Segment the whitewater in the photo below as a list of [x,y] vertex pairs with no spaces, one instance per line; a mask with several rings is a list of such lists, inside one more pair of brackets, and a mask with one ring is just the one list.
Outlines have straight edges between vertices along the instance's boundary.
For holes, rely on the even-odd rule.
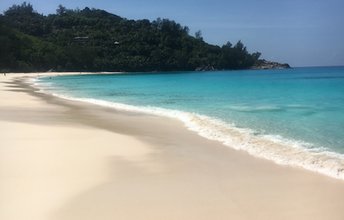
[[344,120],[343,116],[344,102],[344,68],[340,67],[298,68],[290,70],[246,71],[236,71],[168,73],[156,73],[152,74],[142,73],[115,75],[95,75],[44,77],[35,81],[35,85],[43,91],[65,99],[81,101],[122,110],[150,114],[177,119],[184,123],[187,128],[208,139],[220,142],[227,146],[237,150],[243,150],[256,157],[267,159],[281,165],[299,167],[339,179],[344,179],[344,143],[342,135],[344,131]]

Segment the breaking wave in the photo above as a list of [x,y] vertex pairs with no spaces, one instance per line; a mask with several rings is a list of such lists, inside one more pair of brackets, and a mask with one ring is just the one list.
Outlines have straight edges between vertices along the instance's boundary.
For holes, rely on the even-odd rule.
[[[208,139],[220,142],[229,147],[238,150],[243,150],[256,157],[271,160],[278,164],[304,168],[308,170],[323,174],[335,178],[344,180],[344,155],[332,152],[324,148],[316,147],[311,144],[300,141],[288,139],[277,135],[272,135],[260,134],[251,129],[238,127],[234,124],[225,122],[219,119],[196,113],[181,111],[149,106],[137,106],[118,103],[96,99],[86,98],[78,98],[54,93],[43,90],[51,85],[43,85],[35,80],[34,84],[44,92],[49,93],[55,96],[65,99],[90,103],[102,106],[110,107],[118,110],[156,115],[176,119],[184,123],[186,127],[201,136]],[[274,107],[266,106],[255,110],[279,110]],[[302,108],[305,106],[290,106],[297,108]],[[247,110],[240,107],[238,110]]]

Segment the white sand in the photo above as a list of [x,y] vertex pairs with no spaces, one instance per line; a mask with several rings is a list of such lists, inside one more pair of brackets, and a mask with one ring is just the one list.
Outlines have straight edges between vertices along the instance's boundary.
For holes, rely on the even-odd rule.
[[[52,220],[131,219],[157,220],[260,219],[344,219],[344,182],[299,169],[279,166],[267,161],[254,158],[243,152],[234,151],[218,143],[206,140],[187,130],[179,122],[154,116],[120,112],[87,104],[63,100],[36,93],[16,80],[23,76],[22,74],[8,74],[0,78],[0,220]],[[34,76],[38,74],[25,74],[25,76]]]

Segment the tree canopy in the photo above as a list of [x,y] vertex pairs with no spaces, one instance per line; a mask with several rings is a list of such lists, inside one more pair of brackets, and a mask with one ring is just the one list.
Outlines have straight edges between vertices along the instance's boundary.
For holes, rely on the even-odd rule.
[[40,14],[34,10],[32,5],[25,2],[20,5],[13,5],[0,16],[0,71],[46,71],[52,69],[56,71],[168,71],[206,69],[210,67],[214,69],[243,69],[252,67],[259,60],[260,52],[250,54],[240,40],[233,46],[229,41],[222,47],[205,43],[199,30],[194,37],[189,34],[189,28],[181,25],[172,20],[159,18],[153,21],[145,19],[139,20],[129,20],[102,10],[88,8],[72,10],[59,5],[55,14],[45,15]]

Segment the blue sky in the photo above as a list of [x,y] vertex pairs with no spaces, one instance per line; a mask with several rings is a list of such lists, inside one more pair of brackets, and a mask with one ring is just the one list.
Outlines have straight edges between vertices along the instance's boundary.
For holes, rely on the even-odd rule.
[[[344,0],[172,0],[157,0],[83,0],[31,0],[30,2],[38,12],[46,14],[54,13],[58,5],[62,4],[68,8],[83,8],[87,6],[106,10],[117,15],[131,19],[141,19],[146,18],[153,20],[158,17],[172,19],[190,28],[190,34],[200,29],[206,42],[221,45],[228,41],[234,43],[241,39],[251,52],[258,51],[262,52],[264,58],[271,60],[288,63],[294,66],[311,66],[344,65]],[[22,0],[0,0],[0,11],[4,11],[13,4],[20,4]]]

